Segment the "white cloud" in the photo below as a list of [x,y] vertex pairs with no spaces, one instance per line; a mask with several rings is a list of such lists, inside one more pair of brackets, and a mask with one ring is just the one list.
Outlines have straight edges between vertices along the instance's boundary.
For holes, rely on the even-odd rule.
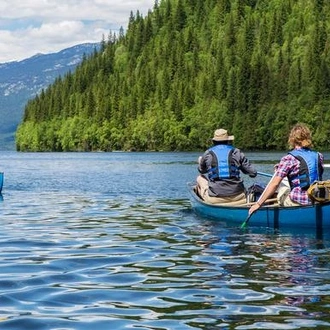
[[153,8],[155,0],[27,0],[23,1],[19,0],[2,0],[0,3],[0,10],[1,14],[0,23],[0,63],[24,59],[39,53],[47,53],[56,52],[68,47],[78,44],[88,42],[100,42],[103,36],[107,37],[110,31],[115,32],[122,26],[126,29],[131,10],[134,14],[138,9],[141,14],[146,15],[149,9]]

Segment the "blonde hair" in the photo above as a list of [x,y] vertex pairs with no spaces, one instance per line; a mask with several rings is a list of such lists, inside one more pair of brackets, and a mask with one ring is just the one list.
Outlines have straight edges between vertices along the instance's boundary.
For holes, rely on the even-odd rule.
[[308,127],[305,124],[299,123],[292,128],[290,133],[289,135],[288,142],[290,147],[293,148],[297,146],[301,147],[308,148],[312,146],[312,141],[311,132]]

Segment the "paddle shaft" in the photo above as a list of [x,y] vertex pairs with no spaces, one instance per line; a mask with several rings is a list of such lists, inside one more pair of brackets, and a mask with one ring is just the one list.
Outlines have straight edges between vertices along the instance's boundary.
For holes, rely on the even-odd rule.
[[[272,174],[259,171],[258,170],[257,174],[263,176],[268,177],[272,177]],[[330,168],[330,164],[324,164],[323,167],[326,168]]]
[[258,170],[257,174],[262,176],[271,177],[272,177],[272,174],[267,173],[263,172],[259,172]]
[[[258,200],[260,200],[264,195],[267,189],[270,185],[275,177],[275,172],[265,188],[263,192],[259,198]],[[252,212],[251,214],[249,214],[245,221],[242,223],[241,228],[244,228],[246,226],[250,219],[253,214]]]
[[244,228],[250,219],[252,215],[253,214],[249,214],[248,216],[243,223],[242,222],[241,228]]
[[[260,175],[273,178],[274,175],[267,173],[263,172],[259,172],[258,170],[257,174]],[[289,187],[289,184],[288,179],[286,176],[282,181],[282,183],[288,187]],[[329,166],[330,168],[330,163]]]

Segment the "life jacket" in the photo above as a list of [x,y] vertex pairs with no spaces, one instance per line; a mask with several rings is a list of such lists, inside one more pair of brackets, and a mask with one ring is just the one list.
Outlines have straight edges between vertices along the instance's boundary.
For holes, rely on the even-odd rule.
[[232,153],[235,148],[229,145],[216,145],[208,149],[212,155],[212,162],[211,167],[208,172],[209,179],[214,180],[220,179],[239,178],[239,169],[236,165],[231,165],[232,161]]
[[[295,176],[289,178],[289,182],[292,189],[293,187],[300,186],[303,190],[307,190],[314,181],[321,180],[322,173],[321,169],[321,165],[319,161],[319,157],[318,153],[309,149],[304,148],[300,149],[295,149],[288,153],[295,157],[295,158],[299,160],[300,164],[299,174]],[[294,183],[292,182],[298,178],[299,184]]]

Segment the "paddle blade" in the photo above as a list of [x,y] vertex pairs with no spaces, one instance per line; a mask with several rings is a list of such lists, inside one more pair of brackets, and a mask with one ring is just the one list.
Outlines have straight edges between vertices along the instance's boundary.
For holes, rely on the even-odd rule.
[[242,224],[241,227],[242,229],[245,228],[253,213],[249,214],[248,216]]

